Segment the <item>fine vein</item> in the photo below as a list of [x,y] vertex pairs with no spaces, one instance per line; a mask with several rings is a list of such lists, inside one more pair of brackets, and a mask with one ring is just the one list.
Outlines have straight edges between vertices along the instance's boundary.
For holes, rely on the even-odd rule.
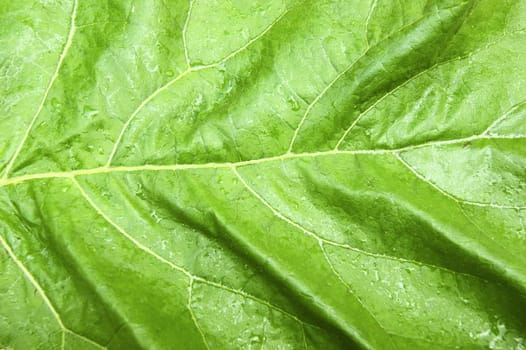
[[519,103],[518,103],[513,106],[508,110],[505,112],[490,125],[482,132],[482,135],[486,135],[490,134],[494,135],[491,131],[503,121],[506,119],[516,111],[526,105],[526,100],[524,100]]
[[182,31],[182,37],[185,56],[186,63],[188,68],[192,67],[191,66],[191,61],[189,55],[186,36],[187,34],[187,30],[189,23],[194,3],[194,0],[190,0],[188,9],[184,25]]
[[369,28],[369,24],[373,14],[376,8],[378,1],[379,0],[373,0],[370,7],[367,17],[365,25],[365,37],[367,44],[368,47],[370,47],[370,43],[368,38]]
[[210,348],[206,339],[205,335],[202,330],[198,323],[198,321],[194,313],[191,305],[192,303],[192,294],[193,288],[194,278],[190,278],[190,282],[188,288],[188,294],[187,309],[188,309],[191,316],[191,318],[197,330],[201,337],[206,349],[210,350]]

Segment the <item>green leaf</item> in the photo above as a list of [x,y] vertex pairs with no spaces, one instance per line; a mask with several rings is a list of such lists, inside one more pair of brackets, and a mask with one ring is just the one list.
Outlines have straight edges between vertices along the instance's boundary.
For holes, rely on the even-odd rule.
[[93,0],[37,1],[0,1],[0,88],[0,349],[306,349],[525,349],[526,327],[526,68],[526,0],[331,0],[317,1]]

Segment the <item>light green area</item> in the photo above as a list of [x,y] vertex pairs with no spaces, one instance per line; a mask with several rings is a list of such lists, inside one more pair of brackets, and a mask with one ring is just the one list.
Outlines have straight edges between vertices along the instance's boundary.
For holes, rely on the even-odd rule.
[[420,1],[402,0],[242,1],[238,0],[100,1],[2,1],[0,9],[0,348],[5,349],[446,349],[525,349],[526,305],[526,0],[460,0]]

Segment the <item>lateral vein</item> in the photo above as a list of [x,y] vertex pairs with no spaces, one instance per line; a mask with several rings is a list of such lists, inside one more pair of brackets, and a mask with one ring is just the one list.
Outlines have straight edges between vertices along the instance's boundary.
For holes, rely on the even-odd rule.
[[66,42],[63,49],[54,72],[50,80],[38,107],[29,124],[14,154],[6,167],[4,174],[2,178],[7,179],[10,171],[22,149],[38,117],[43,109],[45,102],[46,102],[51,89],[58,76],[64,60],[71,45],[76,30],[75,21],[77,13],[78,1],[74,0],[70,23],[70,27]]
[[[79,190],[81,194],[93,209],[108,223],[116,229],[129,240],[139,249],[152,256],[161,262],[168,265],[172,268],[186,275],[189,279],[189,289],[195,281],[206,284],[253,300],[275,310],[280,312],[302,324],[306,323],[292,314],[269,302],[247,293],[224,285],[193,274],[189,271],[180,266],[173,263],[159,255],[148,247],[139,242],[128,233],[108,216],[92,199],[76,179],[71,178],[75,185]],[[191,310],[192,317],[196,323],[195,316]],[[189,302],[191,298],[191,293],[189,293]],[[197,324],[195,325],[199,328]]]
[[218,61],[205,65],[191,66],[188,51],[186,39],[186,32],[190,15],[194,0],[192,0],[189,9],[183,30],[183,44],[185,53],[185,57],[188,67],[177,76],[157,89],[142,101],[126,121],[123,126],[114,144],[105,166],[109,167],[111,164],[119,146],[127,130],[134,119],[145,106],[158,95],[162,92],[166,90],[175,83],[187,75],[192,72],[203,70],[220,66],[230,59],[246,49],[255,42],[265,35],[269,31],[288,13],[288,9],[277,18],[270,25],[240,48],[232,52]]
[[58,312],[52,303],[43,289],[23,263],[17,256],[2,236],[0,236],[0,243],[13,261],[23,273],[27,279],[33,286],[37,291],[40,296],[52,314],[58,324],[60,328],[62,333],[61,338],[61,349],[64,349],[65,343],[65,333],[69,333],[84,340],[93,345],[101,349],[106,349],[105,347],[86,337],[73,331],[65,326]]

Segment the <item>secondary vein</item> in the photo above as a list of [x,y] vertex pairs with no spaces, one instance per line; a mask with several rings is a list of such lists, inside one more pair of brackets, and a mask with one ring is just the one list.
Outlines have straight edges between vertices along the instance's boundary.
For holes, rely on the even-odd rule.
[[64,60],[72,43],[76,28],[75,21],[77,13],[78,2],[75,0],[74,2],[71,16],[70,27],[66,42],[63,49],[54,72],[50,80],[38,107],[23,135],[22,139],[6,167],[4,174],[2,178],[6,179],[14,163],[22,149],[38,117],[43,109],[45,102],[46,102],[51,89],[58,76]]

